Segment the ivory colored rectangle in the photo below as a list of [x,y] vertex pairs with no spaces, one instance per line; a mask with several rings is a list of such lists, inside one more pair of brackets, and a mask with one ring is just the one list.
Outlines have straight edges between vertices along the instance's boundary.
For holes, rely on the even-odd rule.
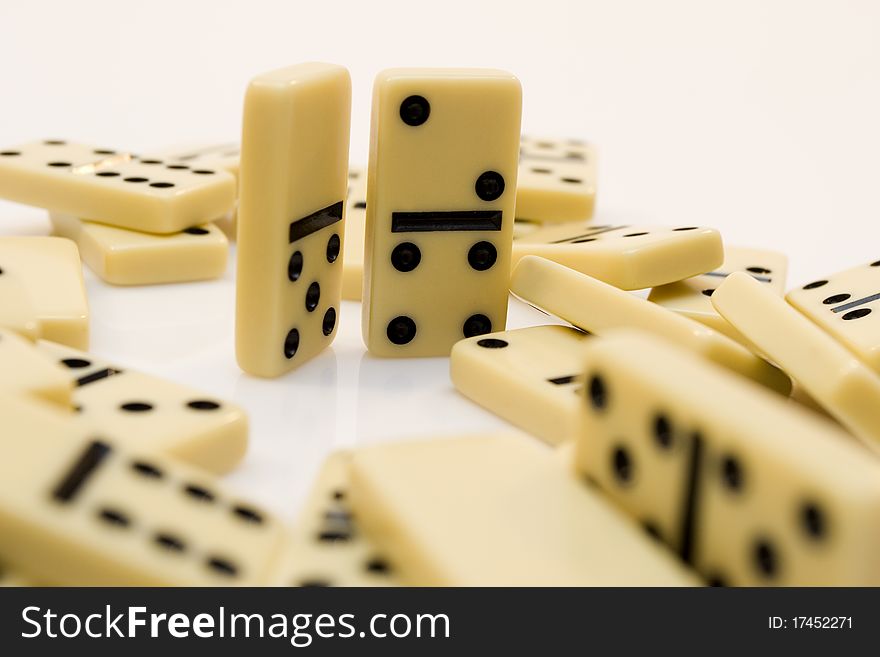
[[521,136],[521,140],[516,199],[517,218],[548,223],[586,220],[591,218],[594,211],[597,179],[596,167],[597,157],[594,146],[579,140]]

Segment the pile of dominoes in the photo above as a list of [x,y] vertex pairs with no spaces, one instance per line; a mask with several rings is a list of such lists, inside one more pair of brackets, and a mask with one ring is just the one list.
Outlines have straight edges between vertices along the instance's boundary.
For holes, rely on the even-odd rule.
[[[49,210],[55,236],[0,237],[0,423],[5,450],[0,466],[0,581],[15,585],[666,585],[879,585],[880,577],[880,330],[874,320],[880,260],[785,292],[786,256],[772,251],[726,246],[712,227],[602,226],[594,222],[595,152],[586,142],[521,138],[521,86],[504,71],[477,69],[397,69],[381,72],[375,81],[368,171],[348,167],[352,83],[345,67],[310,62],[256,76],[246,91],[241,143],[136,154],[53,139],[0,150],[0,197]],[[81,263],[112,285],[145,285],[217,278],[230,255],[227,233],[237,239],[236,356],[242,371],[263,378],[285,376],[333,343],[341,299],[360,300],[366,350],[379,357],[448,357],[454,388],[522,431],[389,443],[330,455],[297,522],[292,528],[226,489],[220,477],[240,464],[249,441],[246,413],[234,404],[88,354],[89,314]],[[509,293],[556,318],[552,324],[505,331]]]

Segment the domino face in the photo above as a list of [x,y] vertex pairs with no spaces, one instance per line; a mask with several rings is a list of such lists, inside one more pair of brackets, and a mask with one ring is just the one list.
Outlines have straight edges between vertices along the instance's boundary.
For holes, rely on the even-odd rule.
[[365,239],[366,205],[367,175],[365,168],[350,168],[348,192],[345,211],[346,222],[345,231],[343,271],[342,292],[342,298],[346,300],[358,301],[362,300]]
[[[496,586],[687,586],[699,583],[669,552],[641,532],[590,489],[566,472],[556,455],[527,437],[514,435],[461,437],[375,446],[355,452],[352,468],[352,501],[355,513],[367,532],[380,546],[385,547],[404,578],[415,585]],[[487,486],[487,473],[491,473],[492,486]]]
[[459,392],[499,416],[550,444],[558,444],[574,438],[578,433],[577,423],[580,417],[580,393],[583,383],[581,353],[588,334],[570,327],[558,326],[538,326],[479,336],[460,341],[452,349],[450,360],[450,376]]
[[39,333],[42,338],[81,349],[88,348],[89,332],[89,312],[82,272],[82,266],[76,245],[66,239],[55,237],[1,237],[0,242],[0,267],[5,272],[1,277],[12,275],[23,286],[25,294],[39,324]]
[[704,325],[598,280],[551,261],[537,257],[528,257],[521,260],[512,274],[510,286],[511,292],[528,302],[584,330],[600,335],[617,328],[636,328],[654,333],[719,365],[785,395],[790,392],[791,382],[783,372],[752,353],[740,344]]
[[215,473],[227,473],[242,461],[249,441],[247,416],[240,407],[178,384],[107,363],[89,354],[48,342],[39,342],[40,353],[74,382],[72,401],[82,421],[99,433],[113,436],[118,444],[143,453],[157,453],[183,461]]
[[169,163],[152,157],[140,158],[129,153],[58,140],[46,140],[0,150],[0,196],[6,199],[121,227],[153,233],[172,233],[220,217],[232,208],[235,196],[235,178],[228,173],[212,168],[194,168],[178,162]]
[[347,586],[393,586],[401,584],[391,564],[361,532],[350,505],[350,473],[351,453],[342,451],[331,454],[325,462],[297,523],[292,550],[279,582],[280,586],[312,587]]
[[344,225],[343,212],[347,181],[351,96],[350,76],[344,67],[310,62],[258,76],[250,83],[245,100],[239,214],[236,325],[236,355],[241,369],[256,376],[276,377],[299,366],[328,346],[335,337],[341,296]]
[[57,585],[197,586],[266,584],[286,543],[281,525],[265,512],[228,494],[212,476],[160,456],[125,451],[104,434],[85,429],[76,416],[54,413],[52,408],[23,398],[1,398],[0,411],[11,451],[0,463],[0,535],[17,537],[15,541],[0,541],[0,559],[29,577]]
[[378,74],[374,87],[367,203],[362,330],[366,346],[373,355],[389,357],[447,356],[457,340],[503,329],[506,323],[507,291],[515,198],[522,90],[518,80],[507,72],[484,69],[391,69]]
[[880,316],[878,300],[880,300],[880,260],[850,269],[810,283],[788,293],[786,299],[790,304],[841,343],[876,372],[880,372]]
[[52,359],[39,351],[32,343],[13,332],[0,328],[0,392],[5,395],[31,395],[67,409],[72,407],[71,394],[73,387],[73,378]]
[[560,140],[522,136],[520,144],[520,156],[516,197],[516,210],[518,218],[549,223],[584,220],[592,217],[595,203],[596,187],[596,152],[594,146],[579,140]]
[[814,401],[873,449],[880,449],[880,378],[840,343],[750,276],[742,273],[730,275],[711,297],[714,308],[760,352],[767,355],[794,379]]
[[528,255],[542,256],[625,290],[641,289],[677,281],[715,269],[722,263],[724,256],[721,235],[715,229],[696,227],[674,227],[594,225],[579,222],[547,226],[532,231],[513,241],[513,264]]
[[589,341],[586,346],[585,425],[575,455],[576,470],[596,484],[604,494],[697,569],[710,583],[742,586],[869,585],[880,581],[880,557],[874,547],[880,530],[880,465],[838,428],[818,416],[710,366],[689,353],[645,333],[616,335]]
[[13,331],[31,340],[35,340],[39,336],[40,328],[40,323],[35,309],[29,298],[24,285],[14,274],[3,269],[4,264],[0,263],[0,326]]
[[226,269],[228,253],[228,240],[221,230],[212,224],[190,227],[179,233],[160,235],[138,232],[82,220],[72,216],[52,213],[51,220],[55,234],[72,240],[77,243],[83,261],[103,280],[114,285],[145,285],[203,280],[220,277]]
[[235,143],[217,143],[213,144],[190,144],[173,146],[161,151],[150,154],[168,162],[185,164],[194,169],[210,168],[223,170],[238,178],[240,167],[240,146]]

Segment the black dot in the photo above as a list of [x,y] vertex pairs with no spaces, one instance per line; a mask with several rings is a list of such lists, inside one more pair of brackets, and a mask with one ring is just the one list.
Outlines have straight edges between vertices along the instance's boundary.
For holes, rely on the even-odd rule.
[[184,487],[184,492],[190,497],[201,502],[213,502],[217,497],[209,490],[201,486],[193,484],[186,484]]
[[637,233],[632,233],[623,235],[623,237],[633,237],[646,235],[649,233],[647,232],[635,232]]
[[143,177],[129,177],[124,179],[125,182],[135,183],[139,183],[148,182],[148,179]]
[[61,361],[62,364],[71,369],[80,369],[89,367],[92,363],[88,360],[76,358],[68,358]]
[[105,508],[99,511],[99,518],[103,521],[109,524],[121,527],[126,527],[130,525],[130,519],[123,513],[114,509]]
[[1,153],[0,151],[0,156],[9,157],[17,156],[21,155],[21,151],[2,151]]
[[362,201],[361,201],[354,203],[353,207],[357,209],[366,209],[366,202]]
[[305,307],[308,312],[314,311],[318,305],[320,300],[320,286],[318,282],[312,282],[307,291],[305,297]]
[[336,326],[337,314],[335,308],[329,307],[325,313],[322,323],[322,331],[325,336],[330,336]]
[[233,563],[225,559],[217,557],[210,557],[207,562],[208,567],[219,574],[230,577],[237,575],[238,569]]
[[415,322],[411,318],[404,316],[398,316],[389,322],[386,332],[388,338],[390,342],[396,345],[403,345],[412,341],[416,335],[417,329]]
[[654,522],[650,521],[643,521],[642,526],[646,533],[651,537],[656,540],[662,540],[659,528]]
[[200,175],[211,175],[215,174],[215,171],[211,170],[199,169],[195,170],[193,170],[192,173]]
[[474,270],[481,271],[485,271],[491,268],[495,263],[497,259],[497,251],[494,245],[487,241],[480,241],[472,246],[468,254],[468,262]]
[[378,557],[375,557],[368,560],[365,565],[367,571],[376,574],[387,574],[391,571],[390,565],[386,560]]
[[336,542],[349,541],[352,537],[350,532],[342,529],[334,529],[330,530],[325,530],[318,533],[318,540],[322,542]]
[[581,184],[583,181],[580,179],[574,178],[564,177],[559,179],[563,182],[574,184]]
[[462,332],[465,338],[469,338],[479,335],[483,335],[492,331],[492,322],[486,315],[480,314],[474,314],[465,321],[462,328]]
[[477,345],[481,347],[491,349],[496,349],[505,348],[510,345],[507,341],[499,339],[486,338],[478,341]]
[[131,466],[134,471],[143,476],[150,478],[158,479],[164,477],[162,470],[152,464],[142,461],[135,461]]
[[727,489],[738,493],[742,488],[744,484],[744,474],[743,469],[738,459],[731,455],[726,455],[722,457],[720,465],[722,482]]
[[243,506],[237,506],[232,509],[235,516],[247,522],[255,524],[261,524],[265,521],[263,515],[257,511],[251,508]]
[[285,339],[284,348],[284,355],[289,359],[294,356],[298,348],[300,339],[298,330],[294,328],[290,330]]
[[48,163],[48,166],[53,167],[61,168],[62,167],[67,167],[72,166],[71,163],[62,161],[54,161]]
[[345,499],[346,495],[345,491],[340,489],[336,489],[338,490],[334,490],[331,494],[332,499],[337,500],[341,500]]
[[184,229],[182,232],[193,235],[205,235],[211,233],[208,229],[196,226],[195,226]]
[[333,509],[324,513],[324,518],[330,521],[340,523],[348,523],[352,521],[353,516],[349,511],[342,509]]
[[323,588],[333,586],[329,580],[314,579],[309,580],[303,580],[293,586],[297,586],[303,588]]
[[822,301],[823,304],[828,305],[836,304],[845,301],[852,296],[849,294],[843,293],[841,294],[833,295],[826,298]]
[[534,167],[530,169],[532,172],[542,174],[548,174],[552,173],[552,169],[538,167]]
[[565,155],[566,158],[572,160],[586,160],[585,156],[581,153],[577,152],[567,152]]
[[778,571],[778,559],[775,548],[767,539],[759,539],[756,543],[753,549],[753,559],[755,568],[761,576],[768,578],[774,577]]
[[175,552],[181,552],[185,550],[185,543],[180,539],[167,533],[158,533],[154,539],[157,544],[163,548]]
[[194,400],[187,403],[187,407],[194,410],[203,411],[210,411],[219,409],[222,405],[214,401],[208,400]]
[[631,457],[627,449],[621,446],[617,446],[612,453],[612,472],[619,483],[626,484],[630,482],[633,476],[633,465]]
[[356,179],[360,177],[360,176],[359,172],[355,171],[350,171],[348,175],[349,179]]
[[112,155],[116,154],[116,151],[107,149],[94,149],[93,153],[101,155]]
[[154,408],[152,404],[145,402],[135,401],[133,402],[128,402],[121,404],[119,408],[124,411],[136,413],[141,413],[150,411]]
[[332,263],[336,261],[340,252],[341,244],[340,238],[338,234],[333,234],[328,241],[326,251],[327,262]]
[[65,145],[67,141],[61,140],[47,140],[43,142],[46,145]]
[[696,227],[692,227],[688,226],[690,227],[681,227],[673,229],[673,231],[690,231],[695,230],[698,228]]
[[746,271],[753,273],[760,274],[768,274],[772,273],[770,269],[765,268],[756,266],[746,267]]
[[873,311],[869,308],[860,308],[848,312],[843,315],[842,319],[846,321],[858,319],[867,316]]
[[493,171],[486,171],[477,178],[475,185],[475,190],[478,197],[482,200],[487,202],[497,200],[503,194],[505,187],[505,183],[504,179],[500,173]]
[[817,540],[824,538],[827,530],[826,524],[825,515],[815,503],[809,502],[803,505],[800,514],[801,527],[805,533],[810,539]]
[[608,394],[604,380],[600,375],[592,375],[588,384],[588,398],[591,405],[595,410],[602,410],[606,408],[608,404]]
[[712,296],[715,290],[716,289],[710,288],[708,288],[701,291],[702,294],[708,297]]
[[880,260],[877,261],[873,262],[868,265],[872,267],[876,267],[880,266]]
[[408,125],[413,127],[422,125],[427,121],[430,114],[430,105],[425,97],[418,95],[411,95],[402,102],[400,108],[400,116],[403,122]]
[[101,177],[117,177],[120,175],[118,172],[110,171],[100,171],[95,174],[96,176]]
[[141,160],[142,165],[143,164],[152,165],[162,164],[162,160],[152,159],[145,159]]
[[721,575],[717,573],[715,573],[707,577],[707,582],[708,586],[713,587],[726,587],[728,586],[726,578]]
[[173,170],[186,170],[190,168],[188,165],[180,164],[171,164],[166,166],[168,167],[166,168]]
[[663,449],[671,449],[673,442],[673,428],[668,418],[664,414],[659,414],[654,418],[653,429],[653,435],[659,447]]
[[298,250],[291,255],[288,265],[288,279],[293,282],[297,281],[301,276],[304,264],[303,254]]
[[153,182],[155,183],[150,183],[149,187],[158,188],[171,188],[175,186],[175,184],[174,183],[164,182]]
[[421,258],[421,254],[420,250],[416,244],[409,242],[404,242],[397,245],[393,250],[391,254],[391,262],[395,269],[401,272],[406,273],[412,271],[417,268],[420,263]]
[[829,282],[826,280],[820,280],[808,284],[803,286],[803,290],[809,290],[821,287],[827,284]]

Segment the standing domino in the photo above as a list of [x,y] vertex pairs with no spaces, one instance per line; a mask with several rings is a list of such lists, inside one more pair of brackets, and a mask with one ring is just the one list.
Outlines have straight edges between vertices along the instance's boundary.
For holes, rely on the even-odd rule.
[[345,210],[346,223],[345,231],[343,267],[342,298],[347,300],[360,301],[362,297],[365,239],[367,174],[365,169],[359,168],[351,168],[349,172],[349,184]]
[[0,197],[58,212],[135,230],[158,233],[171,233],[215,219],[232,209],[235,196],[235,180],[231,174],[211,168],[194,168],[178,163],[168,163],[155,158],[139,158],[133,154],[57,140],[46,140],[0,151]]
[[379,74],[374,85],[367,204],[362,331],[370,353],[388,357],[447,356],[453,344],[461,339],[505,328],[521,110],[521,88],[518,80],[507,72],[485,69],[390,69]]
[[459,392],[517,426],[551,444],[559,444],[575,437],[580,416],[579,393],[584,383],[580,356],[589,335],[575,328],[561,326],[536,326],[470,338],[456,343],[450,356],[450,376]]
[[752,353],[740,344],[706,326],[667,310],[646,300],[546,259],[530,256],[522,260],[513,272],[510,287],[512,292],[526,301],[582,329],[600,335],[614,328],[636,328],[655,333],[724,367],[786,395],[790,392],[791,383],[784,373]]
[[787,258],[784,254],[774,251],[750,248],[728,247],[724,249],[724,262],[719,269],[681,281],[657,287],[651,290],[648,299],[668,309],[700,322],[738,341],[742,341],[742,336],[714,310],[710,298],[716,288],[727,276],[736,271],[746,272],[780,296],[784,294],[787,269]]
[[592,217],[595,203],[596,187],[596,151],[591,145],[578,140],[557,140],[522,136],[521,141],[516,198],[517,218],[543,222],[559,222],[585,220]]
[[876,312],[880,307],[880,260],[878,260],[810,283],[788,293],[786,299],[794,307],[840,342],[876,372],[880,372],[880,312]]
[[249,84],[245,100],[241,158],[236,307],[236,356],[241,369],[256,376],[276,377],[301,365],[328,346],[336,335],[342,283],[343,207],[346,194],[350,124],[351,84],[347,69],[332,64],[306,63],[260,75]]
[[759,351],[769,357],[802,386],[812,399],[868,445],[880,451],[880,377],[860,361],[846,348],[756,280],[744,273],[735,273],[728,277],[711,297],[714,308]]
[[708,364],[691,354],[645,333],[625,333],[591,340],[586,344],[585,425],[575,455],[576,469],[654,535],[671,546],[712,583],[742,586],[877,585],[880,581],[880,554],[875,547],[880,531],[880,464],[839,428],[824,419]]

